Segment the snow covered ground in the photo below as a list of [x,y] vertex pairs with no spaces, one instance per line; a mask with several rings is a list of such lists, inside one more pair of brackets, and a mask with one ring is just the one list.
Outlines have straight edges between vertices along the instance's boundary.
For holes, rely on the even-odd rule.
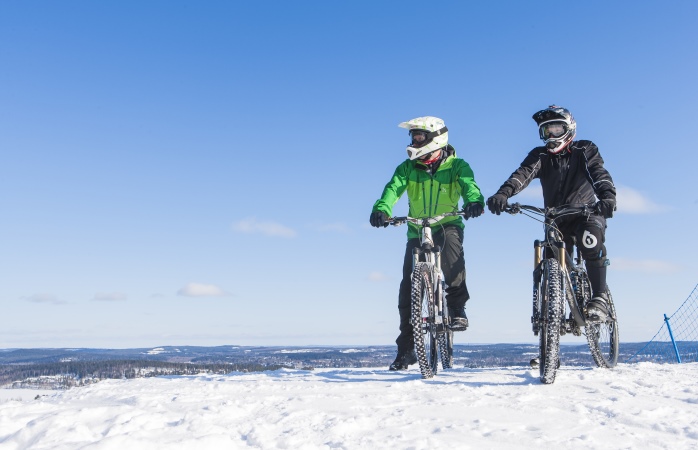
[[453,369],[441,372],[433,380],[421,380],[417,368],[395,373],[382,369],[317,369],[313,371],[287,370],[261,373],[175,377],[110,381],[49,395],[37,400],[11,400],[11,395],[0,402],[0,448],[5,449],[251,449],[433,449],[501,448],[676,449],[698,448],[698,364],[669,365],[641,364],[621,365],[613,370],[562,367],[554,385],[540,385],[535,372],[520,368]]

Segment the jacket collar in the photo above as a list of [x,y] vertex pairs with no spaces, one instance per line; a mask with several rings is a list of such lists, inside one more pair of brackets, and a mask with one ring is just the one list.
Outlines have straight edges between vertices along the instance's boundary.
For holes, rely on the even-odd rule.
[[427,173],[432,174],[436,172],[442,165],[455,157],[455,149],[449,144],[442,150],[442,154],[440,158],[431,164],[427,165],[417,159],[415,166],[417,169],[425,171]]

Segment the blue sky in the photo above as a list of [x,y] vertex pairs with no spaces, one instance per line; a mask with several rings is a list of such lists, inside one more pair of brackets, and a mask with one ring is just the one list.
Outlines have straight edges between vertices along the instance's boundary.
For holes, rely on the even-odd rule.
[[[336,345],[391,344],[397,333],[397,295],[406,229],[370,229],[368,213],[394,169],[406,156],[407,135],[396,124],[420,115],[443,117],[456,153],[471,164],[484,195],[491,196],[539,140],[531,114],[553,103],[568,107],[578,120],[578,138],[596,142],[619,189],[619,210],[608,227],[609,279],[620,318],[622,341],[647,341],[698,283],[695,231],[698,214],[694,125],[698,72],[698,3],[684,2],[331,2],[40,1],[0,3],[0,211],[0,302],[0,347],[144,347],[160,345]],[[523,217],[489,215],[467,222],[465,244],[471,329],[458,335],[455,343],[534,342],[529,323],[532,242],[542,234],[539,224]],[[532,204],[543,203],[537,181],[515,199]],[[405,198],[395,212],[407,213]]]

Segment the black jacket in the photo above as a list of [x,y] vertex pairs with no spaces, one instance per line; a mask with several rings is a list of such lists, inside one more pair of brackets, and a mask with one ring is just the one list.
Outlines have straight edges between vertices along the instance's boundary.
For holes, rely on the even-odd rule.
[[527,156],[518,168],[500,188],[498,192],[510,197],[522,191],[535,178],[539,178],[542,186],[545,207],[553,207],[568,204],[592,204],[596,202],[595,196],[601,199],[616,199],[616,190],[609,172],[603,167],[604,163],[597,146],[593,142],[585,140],[573,141],[567,149],[556,155],[549,153],[545,147],[536,147]]

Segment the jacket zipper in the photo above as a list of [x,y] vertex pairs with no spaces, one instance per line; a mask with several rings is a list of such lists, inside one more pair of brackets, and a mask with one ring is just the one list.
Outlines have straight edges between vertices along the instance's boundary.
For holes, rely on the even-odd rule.
[[431,176],[430,179],[430,186],[429,205],[429,210],[428,214],[429,216],[433,215],[433,176]]
[[[434,208],[434,214],[436,214],[436,207],[438,207],[438,202],[440,195],[441,190],[440,187],[441,183],[438,183],[437,192]],[[432,177],[432,189],[433,187],[433,181],[434,181]]]

